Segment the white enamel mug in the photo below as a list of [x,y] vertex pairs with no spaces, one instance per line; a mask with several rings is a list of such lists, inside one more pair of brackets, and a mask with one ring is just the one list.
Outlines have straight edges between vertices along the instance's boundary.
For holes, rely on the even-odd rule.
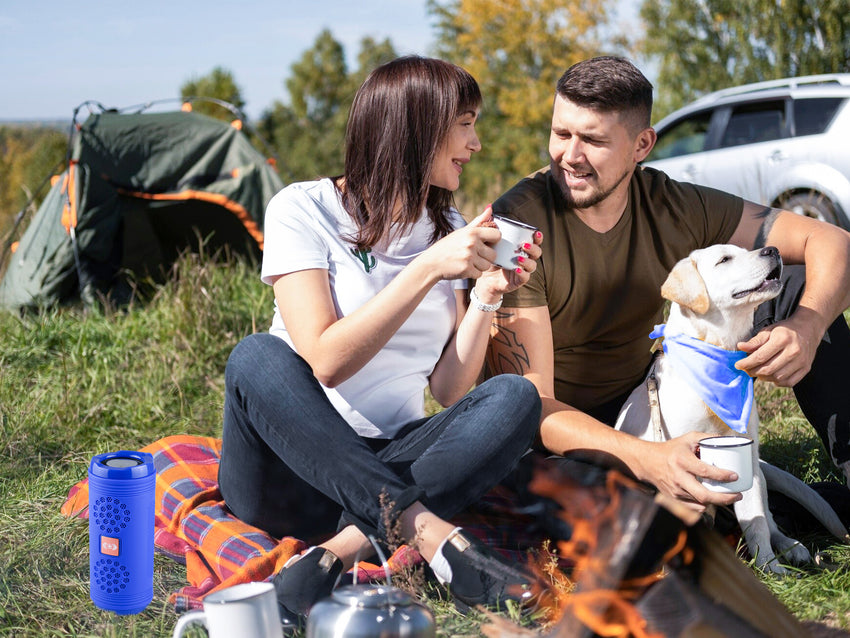
[[203,599],[203,610],[192,611],[182,615],[175,626],[172,638],[180,638],[191,624],[200,624],[205,627],[210,638],[284,638],[274,587],[270,582],[251,582],[233,586],[208,595]]
[[538,228],[514,220],[494,215],[493,219],[501,233],[502,237],[495,247],[497,255],[493,263],[505,269],[514,270],[520,265],[515,259],[519,255],[524,255],[523,245],[533,243],[534,235]]
[[753,483],[753,441],[747,437],[739,436],[716,436],[699,440],[700,458],[703,462],[724,469],[734,471],[739,477],[736,481],[728,482],[722,482],[704,478],[700,479],[704,486],[711,491],[727,493],[742,492],[751,488]]

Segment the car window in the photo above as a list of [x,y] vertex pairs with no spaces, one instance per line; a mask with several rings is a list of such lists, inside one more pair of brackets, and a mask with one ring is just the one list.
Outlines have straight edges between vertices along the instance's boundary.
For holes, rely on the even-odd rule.
[[794,106],[795,135],[802,136],[823,133],[830,123],[838,108],[845,98],[835,97],[827,98],[795,99]]
[[720,147],[729,147],[753,143],[769,141],[781,138],[785,129],[785,108],[783,100],[740,105],[733,109],[720,143]]
[[711,110],[696,113],[676,123],[658,135],[658,139],[647,161],[665,159],[698,152],[704,150],[705,140],[711,118]]

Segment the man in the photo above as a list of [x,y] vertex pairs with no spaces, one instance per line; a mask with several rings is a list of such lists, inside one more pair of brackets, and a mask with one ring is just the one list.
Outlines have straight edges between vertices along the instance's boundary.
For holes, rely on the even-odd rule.
[[528,285],[506,297],[495,321],[488,365],[492,373],[513,372],[524,375],[536,384],[543,401],[540,440],[547,450],[560,454],[583,452],[612,457],[639,479],[699,510],[709,503],[728,505],[741,495],[707,491],[696,477],[728,481],[733,474],[701,462],[695,453],[701,434],[696,432],[662,443],[644,442],[610,427],[630,391],[642,382],[651,358],[649,332],[664,319],[660,287],[673,265],[696,248],[728,242],[750,249],[768,245],[777,246],[785,263],[805,265],[785,268],[783,296],[757,310],[757,334],[738,347],[749,355],[738,364],[753,376],[793,388],[803,411],[813,424],[836,462],[850,478],[850,386],[846,367],[850,364],[850,331],[840,313],[850,305],[850,235],[839,228],[788,212],[759,205],[719,191],[677,182],[654,169],[639,167],[657,140],[651,125],[652,85],[625,58],[601,57],[578,63],[567,70],[557,84],[549,146],[551,165],[523,180],[494,203],[493,211],[538,227],[544,235],[543,255]]

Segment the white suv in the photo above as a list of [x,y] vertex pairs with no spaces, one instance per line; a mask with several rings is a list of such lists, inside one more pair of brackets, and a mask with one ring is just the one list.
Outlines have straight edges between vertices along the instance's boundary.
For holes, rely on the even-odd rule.
[[850,229],[850,73],[799,77],[751,84],[711,93],[664,118],[655,125],[659,140],[644,164],[662,170],[674,179],[702,184],[740,195],[747,200],[784,208]]

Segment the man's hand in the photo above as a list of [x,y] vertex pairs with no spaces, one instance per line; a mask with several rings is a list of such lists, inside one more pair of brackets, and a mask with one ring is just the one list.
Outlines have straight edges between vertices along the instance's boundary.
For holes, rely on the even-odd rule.
[[757,378],[772,382],[778,386],[791,387],[795,385],[809,372],[823,334],[818,327],[821,322],[814,317],[805,318],[807,314],[815,314],[801,307],[791,318],[768,327],[758,333],[748,341],[739,343],[737,347],[749,355],[737,363],[736,367]]
[[719,493],[706,489],[698,479],[705,478],[726,482],[736,480],[738,476],[733,472],[704,463],[697,456],[699,441],[707,436],[704,432],[691,432],[662,443],[651,443],[653,452],[644,465],[647,475],[640,478],[651,483],[661,492],[676,499],[691,509],[702,512],[707,504],[730,505],[742,498],[741,493]]

